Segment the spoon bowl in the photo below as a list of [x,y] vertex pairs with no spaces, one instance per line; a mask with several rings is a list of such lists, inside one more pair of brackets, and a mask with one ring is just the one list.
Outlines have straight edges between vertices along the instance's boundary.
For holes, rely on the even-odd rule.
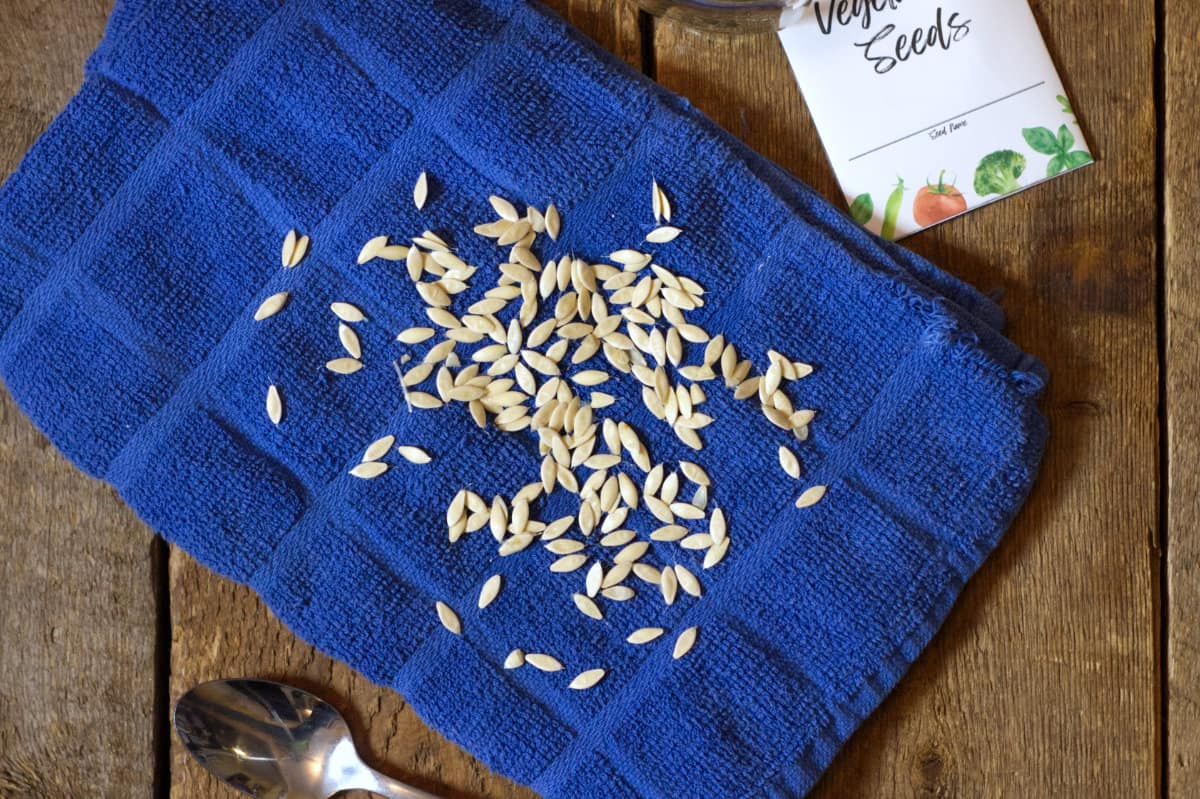
[[365,765],[355,749],[347,723],[332,705],[304,690],[281,683],[255,679],[231,679],[202,683],[180,697],[174,711],[174,725],[185,747],[200,764],[223,782],[257,799],[324,799],[342,790],[361,789],[396,799],[433,799],[437,798],[380,774]]

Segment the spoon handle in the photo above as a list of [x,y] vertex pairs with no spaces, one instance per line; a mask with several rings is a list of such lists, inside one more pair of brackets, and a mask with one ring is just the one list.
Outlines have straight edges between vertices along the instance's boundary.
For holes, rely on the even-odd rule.
[[391,778],[366,766],[366,771],[374,780],[376,784],[371,786],[363,786],[367,789],[388,799],[439,799],[435,795],[419,790],[397,780]]

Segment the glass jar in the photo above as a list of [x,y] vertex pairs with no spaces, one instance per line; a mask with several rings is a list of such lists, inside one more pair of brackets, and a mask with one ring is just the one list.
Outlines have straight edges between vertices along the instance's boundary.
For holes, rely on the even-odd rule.
[[642,8],[654,14],[678,20],[688,25],[706,30],[727,33],[748,33],[778,30],[797,21],[811,0],[638,0]]

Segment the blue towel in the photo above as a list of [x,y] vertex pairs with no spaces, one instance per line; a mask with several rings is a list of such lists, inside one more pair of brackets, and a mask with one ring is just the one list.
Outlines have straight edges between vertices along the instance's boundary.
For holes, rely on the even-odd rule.
[[[925,261],[863,233],[805,187],[733,140],[686,103],[627,70],[543,8],[518,0],[128,0],[119,2],[80,91],[0,191],[0,373],[23,410],[81,470],[110,482],[149,524],[221,574],[250,584],[297,634],[405,696],[430,724],[498,770],[550,797],[800,797],[910,665],[1017,512],[1034,478],[1047,430],[1036,405],[1045,371],[1000,335],[997,306]],[[707,290],[686,321],[727,337],[761,376],[771,348],[816,370],[782,386],[794,408],[816,410],[804,441],[770,423],[755,399],[736,401],[721,379],[703,381],[704,449],[694,452],[645,407],[637,380],[610,367],[603,353],[571,369],[607,369],[616,403],[594,417],[629,421],[657,463],[697,462],[712,479],[705,510],[724,509],[731,543],[723,563],[703,570],[704,551],[656,540],[642,561],[662,567],[680,563],[700,577],[704,594],[665,604],[659,588],[630,575],[631,601],[598,596],[604,620],[583,616],[570,597],[585,590],[584,570],[556,574],[542,542],[503,558],[487,528],[449,543],[446,510],[459,488],[508,497],[538,478],[542,454],[534,434],[477,427],[465,403],[409,412],[391,364],[407,353],[420,361],[433,343],[400,345],[397,331],[429,322],[402,262],[354,263],[362,243],[382,233],[399,245],[430,228],[478,270],[453,307],[457,314],[496,283],[509,251],[471,229],[496,218],[488,194],[563,212],[560,238],[538,235],[531,251],[546,264],[567,254],[602,264],[615,249],[634,247]],[[388,472],[371,480],[349,475],[368,443],[388,433],[434,457],[424,466],[387,454]],[[323,364],[343,355],[331,301],[359,306],[363,370],[334,375]],[[672,243],[648,244],[651,180],[665,187],[682,234]],[[580,498],[561,487],[531,505],[535,521],[577,512]],[[279,267],[280,242],[291,228],[313,237],[310,254],[292,270]],[[501,666],[514,648],[555,656],[563,672]],[[614,568],[614,550],[572,528],[587,560]],[[623,524],[642,540],[660,524],[640,505]],[[275,426],[263,408],[268,384],[283,390],[285,418]],[[475,607],[481,583],[500,573],[504,589],[485,611]],[[281,313],[256,323],[254,310],[280,290],[291,294]],[[781,443],[800,458],[802,479],[791,479],[776,462]],[[422,169],[432,177],[426,208],[414,208],[411,188]],[[592,689],[570,690],[571,678],[593,667],[607,672]],[[793,500],[808,486],[829,486],[821,502],[798,510]],[[647,645],[625,643],[632,629],[654,626],[667,632]],[[691,652],[673,659],[675,638],[693,625],[699,632]],[[434,602],[456,610],[461,636],[441,627]],[[628,454],[618,467],[641,486],[644,475]],[[705,345],[686,344],[685,362],[699,363]],[[479,345],[458,345],[464,366]],[[699,488],[683,478],[680,498]]]

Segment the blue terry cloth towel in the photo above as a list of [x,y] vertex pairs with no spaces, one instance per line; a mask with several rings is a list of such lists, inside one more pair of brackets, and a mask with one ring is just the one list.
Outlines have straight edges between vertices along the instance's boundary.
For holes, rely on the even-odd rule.
[[[403,694],[430,724],[496,769],[550,797],[800,797],[909,666],[1017,512],[1033,481],[1047,431],[1036,403],[1046,378],[1042,367],[1001,336],[996,305],[926,262],[868,236],[806,188],[739,145],[690,106],[617,64],[547,10],[522,0],[123,0],[76,96],[0,191],[0,372],[20,406],[80,469],[110,482],[150,525],[221,574],[250,584],[297,634]],[[312,238],[298,265],[281,267],[281,243],[290,229]],[[367,445],[386,436],[429,455],[393,448],[362,466]],[[671,204],[670,222],[654,220],[653,180]],[[493,574],[501,590],[483,610],[478,597]],[[413,199],[422,170],[430,186],[423,209]],[[274,316],[258,309],[282,291],[287,300]],[[266,407],[270,385],[280,396],[277,424]]]

